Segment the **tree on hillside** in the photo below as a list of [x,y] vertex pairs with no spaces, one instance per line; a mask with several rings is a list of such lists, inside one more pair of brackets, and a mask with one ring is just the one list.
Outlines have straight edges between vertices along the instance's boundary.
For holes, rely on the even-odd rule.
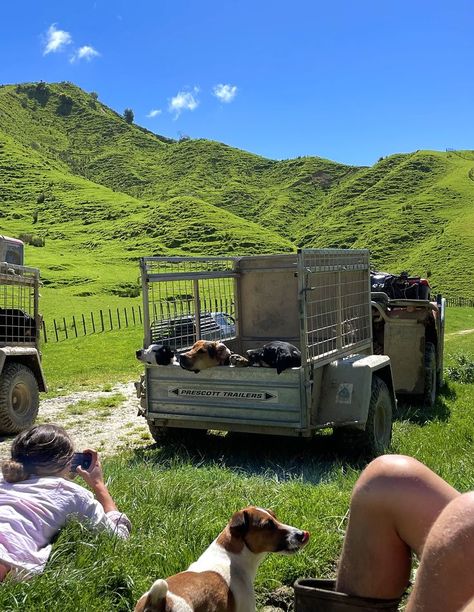
[[98,100],[98,93],[94,91],[93,91],[91,93],[90,91],[90,96],[94,101]]
[[[34,97],[40,104],[44,106],[48,101],[50,95],[50,91],[46,83],[40,80],[33,88],[33,93],[32,97]],[[30,90],[31,92],[31,85]]]
[[128,124],[132,124],[134,120],[134,114],[132,109],[128,108],[127,107],[124,111],[123,115],[125,120]]
[[71,113],[74,101],[69,95],[62,93],[59,96],[59,103],[57,109],[57,113],[61,115],[68,115]]

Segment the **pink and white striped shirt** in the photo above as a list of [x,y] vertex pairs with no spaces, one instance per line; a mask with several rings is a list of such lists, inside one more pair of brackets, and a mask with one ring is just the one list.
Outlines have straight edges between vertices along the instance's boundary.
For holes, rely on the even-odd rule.
[[129,537],[131,526],[129,519],[123,513],[116,511],[105,512],[102,506],[88,490],[72,481],[59,477],[32,477],[24,481],[13,483],[6,482],[0,477],[0,561],[12,567],[13,577],[25,579],[43,571],[51,551],[51,541],[54,536],[64,525],[69,518],[74,518],[96,529],[106,529],[125,539]]

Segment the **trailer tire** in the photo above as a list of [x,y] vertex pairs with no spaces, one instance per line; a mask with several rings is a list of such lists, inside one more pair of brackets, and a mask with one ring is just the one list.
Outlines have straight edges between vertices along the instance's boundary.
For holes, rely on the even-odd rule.
[[189,445],[198,441],[207,433],[207,430],[170,427],[165,427],[156,425],[152,422],[148,422],[148,427],[153,438],[157,444],[176,443],[181,443]]
[[392,396],[386,384],[380,377],[372,375],[371,393],[366,424],[364,430],[358,430],[354,428],[342,427],[335,429],[334,433],[338,443],[343,445],[347,452],[360,454],[370,457],[375,457],[384,453],[389,449],[392,435],[393,403]]
[[435,404],[438,387],[438,378],[436,352],[435,345],[428,341],[425,346],[424,363],[424,382],[423,401],[424,405],[431,407]]
[[38,383],[32,371],[28,367],[16,362],[11,362],[6,364],[3,370],[0,374],[0,431],[4,433],[17,433],[27,428],[33,424],[36,418],[39,407],[39,392]]

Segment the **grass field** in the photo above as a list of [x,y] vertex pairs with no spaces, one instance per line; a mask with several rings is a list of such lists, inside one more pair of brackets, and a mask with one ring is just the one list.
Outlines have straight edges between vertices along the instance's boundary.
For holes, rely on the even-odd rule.
[[[243,443],[240,437],[208,436],[205,441],[188,448],[180,445],[154,446],[128,451],[106,461],[105,468],[111,490],[120,508],[130,516],[135,528],[129,542],[118,542],[107,536],[91,534],[74,523],[62,532],[54,546],[52,557],[45,574],[26,584],[4,584],[0,589],[0,609],[33,611],[60,609],[65,612],[131,610],[135,601],[154,579],[182,570],[203,551],[226,523],[232,512],[249,503],[272,507],[283,521],[312,531],[310,543],[302,552],[292,557],[269,556],[258,572],[256,586],[259,608],[275,598],[274,592],[282,585],[290,585],[299,576],[333,576],[341,545],[351,489],[363,465],[345,462],[335,454],[330,436],[319,436],[308,442],[260,438],[257,443]],[[420,459],[462,491],[472,488],[474,477],[474,385],[454,383],[448,379],[435,407],[429,411],[416,406],[402,406],[394,425],[393,452],[409,454]],[[120,334],[114,333],[49,345],[45,353],[45,368],[49,379],[73,386],[80,380],[84,384],[106,384],[113,380],[134,378],[139,370],[134,362],[133,351],[138,338],[131,329]],[[454,364],[454,355],[461,353],[474,359],[474,333],[458,334],[463,330],[474,328],[472,309],[451,307],[447,313],[446,365]],[[109,358],[102,361],[96,351],[100,346]],[[65,364],[59,377],[54,370]],[[65,358],[72,353],[78,360]]]

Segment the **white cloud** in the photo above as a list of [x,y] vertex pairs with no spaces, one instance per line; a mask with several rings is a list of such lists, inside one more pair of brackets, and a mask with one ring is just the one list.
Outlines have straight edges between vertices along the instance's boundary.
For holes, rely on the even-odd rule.
[[48,54],[52,52],[56,52],[61,51],[64,47],[72,42],[72,38],[69,32],[62,30],[56,29],[56,24],[52,24],[47,31],[45,47],[43,54],[44,55]]
[[235,97],[237,93],[237,86],[228,84],[219,84],[213,87],[213,95],[218,98],[221,102],[230,103]]
[[175,113],[175,119],[177,119],[183,110],[188,110],[193,111],[199,104],[199,102],[195,96],[199,91],[199,87],[194,87],[193,92],[189,92],[181,91],[175,96],[170,100],[168,109],[170,113]]
[[85,45],[76,50],[74,54],[70,57],[70,62],[73,63],[82,59],[84,59],[87,61],[91,61],[95,57],[97,57],[101,54],[91,46]]
[[161,109],[152,109],[147,115],[148,118],[153,118],[158,116],[161,115],[162,111]]

